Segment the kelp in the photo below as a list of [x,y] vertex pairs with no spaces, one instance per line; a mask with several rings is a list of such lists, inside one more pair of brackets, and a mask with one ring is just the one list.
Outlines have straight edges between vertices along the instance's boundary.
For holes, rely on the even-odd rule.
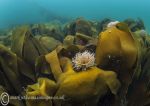
[[[116,75],[114,72],[110,71],[104,71],[95,67],[91,68],[84,72],[75,72],[72,67],[72,64],[69,58],[65,57],[61,57],[59,61],[58,58],[57,53],[58,52],[54,51],[49,54],[45,56],[47,62],[49,63],[57,83],[59,87],[57,91],[56,92],[55,96],[61,96],[65,95],[65,101],[61,100],[57,100],[54,102],[56,105],[69,103],[73,104],[70,102],[82,104],[83,103],[91,104],[89,103],[95,101],[94,103],[97,103],[99,99],[99,97],[103,96],[107,91],[109,89],[111,90],[113,94],[116,94],[118,89],[120,85],[119,81],[116,79]],[[75,91],[78,90],[78,92]],[[92,75],[93,77],[90,76]],[[62,70],[63,68],[63,72]]]
[[65,26],[64,31],[66,35],[75,35],[76,33],[80,33],[90,36],[92,36],[93,33],[91,28],[92,24],[88,21],[81,18],[79,18],[74,21],[70,23]]
[[[144,36],[140,36],[136,34],[137,35],[133,35],[138,39],[138,45],[139,43],[138,47],[140,52],[139,51],[138,66],[136,69],[136,71],[134,75],[133,80],[130,86],[129,87],[128,91],[127,96],[128,105],[131,106],[135,105],[138,106],[146,106],[150,105],[150,92],[149,94],[150,90],[150,65],[149,67],[150,61],[150,50],[149,48],[150,46],[147,45],[147,41],[149,40],[149,37]],[[143,37],[146,37],[146,39],[143,39]]]
[[52,37],[57,40],[62,41],[64,36],[64,34],[61,27],[60,22],[56,21],[57,22],[51,22],[43,24],[33,24],[31,27],[31,33],[32,31],[33,35],[37,36],[35,35],[46,35],[50,37]]
[[[36,76],[39,77],[44,77],[48,78],[52,80],[55,80],[54,75],[52,72],[51,66],[49,64],[46,60],[45,55],[43,55],[39,56],[36,60],[35,64],[35,68]],[[56,50],[55,52],[55,56],[59,58],[63,56],[70,57],[68,58],[73,58],[74,55],[80,50],[78,46],[72,45],[65,47],[67,46],[60,45],[54,50]],[[51,60],[52,59],[49,59],[49,63]]]
[[36,59],[35,67],[35,70],[37,78],[42,77],[48,78],[54,80],[55,80],[53,75],[51,71],[51,69],[48,63],[47,63],[44,55],[40,56]]
[[[75,40],[75,44],[81,45],[85,45],[91,43],[92,43],[96,44],[97,42],[96,39],[93,38],[84,34],[80,33],[76,33]],[[95,41],[96,41],[96,42],[95,42]]]
[[47,36],[43,35],[40,37],[39,36],[39,40],[38,38],[39,42],[43,45],[43,48],[44,46],[46,50],[50,52],[51,51],[52,51],[59,45],[61,45],[61,42],[57,40],[52,37]]
[[[112,94],[116,95],[118,90],[120,86],[120,82],[119,82],[115,73],[116,72],[110,71],[105,71],[100,69],[96,67],[92,67],[87,70],[88,71],[79,72],[75,72],[73,69],[72,64],[70,58],[66,57],[63,53],[62,55],[62,50],[65,49],[67,49],[62,46],[60,47],[59,47],[55,50],[46,55],[45,54],[45,59],[42,57],[40,61],[42,64],[43,62],[41,61],[46,61],[49,65],[50,70],[49,71],[52,71],[49,73],[53,74],[54,78],[54,79],[49,78],[49,79],[46,80],[49,82],[55,82],[58,88],[57,89],[55,92],[50,92],[54,94],[52,95],[49,94],[51,93],[46,93],[42,94],[42,92],[45,92],[46,88],[48,91],[48,88],[46,87],[44,91],[40,88],[44,88],[39,86],[42,86],[40,85],[39,85],[39,81],[35,84],[27,87],[27,95],[30,94],[32,94],[28,96],[34,96],[38,95],[39,96],[43,96],[44,94],[48,96],[61,97],[65,96],[64,97],[64,99],[59,99],[53,100],[53,102],[56,106],[61,105],[75,105],[76,103],[79,105],[85,105],[97,104],[98,100],[103,96],[110,90],[112,93]],[[27,101],[30,105],[32,104],[33,106],[41,104],[43,106],[48,105],[46,104],[52,105],[50,104],[40,100],[38,102],[38,99],[35,103],[35,101]],[[47,84],[46,82],[44,86],[49,86],[48,82]],[[40,67],[41,66],[37,67],[40,68]],[[48,69],[47,71],[45,72],[48,72]],[[78,91],[78,92],[75,91],[79,90]]]
[[136,20],[130,19],[130,18],[123,21],[127,24],[128,24],[129,27],[132,32],[134,32],[140,30],[145,30],[145,26],[143,20],[139,18]]
[[[5,81],[4,84],[5,87],[6,85],[7,89],[8,89],[12,92],[19,93],[21,93],[22,88],[21,83],[19,80],[19,73],[17,69],[17,59],[16,55],[6,48],[4,46],[0,45],[0,55],[1,53],[0,58],[1,74],[1,75],[3,79],[1,80]],[[11,86],[15,87],[13,88],[13,90]],[[19,86],[16,86],[17,85]]]
[[60,75],[62,72],[62,70],[61,70],[58,58],[56,50],[53,51],[49,54],[46,55],[45,58],[48,63],[49,63],[52,70],[52,72],[54,76],[54,77],[56,80],[57,81],[60,76]]
[[[120,81],[122,85],[121,88],[118,93],[119,97],[120,98],[116,98],[113,102],[112,105],[116,106],[117,105],[138,106],[148,106],[150,103],[150,97],[149,93],[150,91],[149,87],[150,85],[149,83],[150,79],[149,74],[150,76],[149,63],[149,46],[149,37],[144,35],[140,35],[137,33],[131,33],[127,26],[123,23],[119,23],[114,27],[108,29],[100,34],[99,39],[99,40],[96,51],[96,62],[98,66],[104,69],[110,69],[114,70],[117,74]],[[119,46],[119,42],[124,43],[120,45]],[[126,51],[124,47],[128,47],[126,49]],[[125,33],[120,32],[118,31],[122,31]],[[118,50],[114,48],[119,48]]]
[[120,95],[122,96],[126,94],[128,87],[130,84],[135,71],[134,70],[135,64],[136,66],[137,55],[138,53],[136,43],[131,33],[126,24],[122,23],[120,23],[115,26],[106,30],[99,35],[99,39],[96,50],[96,64],[103,69],[108,69],[113,70],[117,73],[122,85],[122,89],[120,91]]
[[78,52],[84,48],[83,46],[77,45],[64,46],[62,45],[63,46],[58,46],[58,48],[56,48],[56,50],[58,54],[58,56],[63,56],[71,58],[73,58],[77,52]]
[[[23,87],[30,83],[33,83],[36,79],[34,74],[35,74],[33,70],[21,59],[16,56],[16,54],[15,54],[2,45],[0,45],[0,64],[1,76],[3,81],[2,82],[5,87],[9,90],[11,91],[9,92],[14,92],[14,94],[21,94],[22,92],[22,87]],[[22,81],[21,79],[24,79],[25,77],[26,81]]]
[[[57,30],[53,29],[53,26],[47,26],[46,31],[44,26],[40,29],[34,29],[28,26],[24,26],[16,28],[13,32],[11,50],[0,44],[0,93],[6,92],[12,96],[18,96],[16,95],[31,97],[31,99],[23,100],[11,100],[9,105],[22,106],[48,106],[60,106],[58,105],[67,106],[71,106],[75,105],[82,106],[92,106],[97,105],[104,106],[108,105],[115,106],[149,106],[150,104],[150,59],[150,37],[146,35],[143,30],[137,31],[133,33],[129,30],[128,26],[124,23],[120,23],[113,27],[105,29],[107,22],[112,20],[106,20],[101,27],[104,32],[100,33],[98,39],[92,35],[93,33],[92,28],[96,27],[98,23],[82,21],[80,18],[73,23],[66,30],[68,34],[64,39],[61,39],[63,42],[57,45],[56,40],[52,38],[56,34]],[[96,59],[96,63],[93,67],[89,67],[84,71],[80,69],[77,73],[74,69],[74,67],[72,64],[72,60],[77,53],[86,51],[86,50],[92,53],[96,53],[95,57]],[[90,31],[85,32],[87,28]],[[39,98],[36,100],[32,98]],[[53,36],[47,37],[52,34]],[[53,43],[50,43],[52,39]],[[41,96],[44,99],[40,99]],[[36,32],[38,30],[41,32]],[[50,97],[51,99],[46,99]],[[53,97],[57,99],[52,99]],[[41,43],[44,42],[44,45]],[[58,97],[62,99],[56,98]]]
[[[0,76],[1,78],[0,85],[3,86],[7,93],[11,96],[16,96],[20,95],[23,96],[24,94],[24,89],[28,84],[32,84],[37,81],[36,80],[35,74],[34,72],[21,58],[17,57],[17,55],[11,51],[6,47],[2,45],[0,45]],[[15,104],[17,106],[24,106],[24,105],[23,101],[16,100],[12,100],[11,99],[10,104]],[[16,103],[13,103],[14,102]]]
[[75,37],[71,35],[68,35],[64,38],[63,43],[64,46],[69,46],[74,44]]
[[44,54],[48,53],[48,51],[40,44],[38,40],[33,37],[31,31],[30,33],[30,29],[29,26],[24,26],[17,28],[13,33],[12,40],[12,44],[11,49],[14,53],[18,54],[16,55],[23,59],[29,64],[33,67],[35,63],[36,58],[41,55]]
[[31,99],[26,100],[26,105],[29,106],[48,106],[46,105],[50,106],[54,106],[51,104],[53,104],[52,102],[52,98],[57,89],[57,86],[55,82],[46,78],[39,78],[37,83],[33,85],[28,85],[28,87],[26,89],[26,96]]

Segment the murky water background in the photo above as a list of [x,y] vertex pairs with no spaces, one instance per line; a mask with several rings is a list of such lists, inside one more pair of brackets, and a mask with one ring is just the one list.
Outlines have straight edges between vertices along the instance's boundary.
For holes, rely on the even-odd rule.
[[140,18],[145,22],[146,30],[150,32],[150,18],[149,20],[150,14],[149,15],[150,5],[150,1],[148,0],[0,0],[0,28],[5,28],[13,26],[20,24],[33,23],[38,23],[45,22],[57,19],[60,19],[61,21],[65,21],[69,19],[74,19],[78,17],[84,17],[88,19],[99,20],[103,19],[104,18],[112,18],[112,19],[121,21],[127,18],[132,18],[137,19],[135,18]]

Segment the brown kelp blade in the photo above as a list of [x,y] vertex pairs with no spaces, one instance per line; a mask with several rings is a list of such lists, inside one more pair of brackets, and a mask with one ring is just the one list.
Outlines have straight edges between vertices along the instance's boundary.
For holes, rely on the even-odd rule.
[[39,56],[36,61],[35,65],[35,69],[36,75],[38,78],[41,77],[46,77],[52,80],[55,80],[53,74],[51,70],[51,68],[47,61],[46,60],[44,55],[40,56]]
[[147,46],[148,35],[145,40],[144,38],[143,40],[143,36],[134,35],[138,41],[140,41],[138,45],[138,49],[139,53],[137,66],[135,70],[134,76],[132,82],[129,87],[127,94],[127,101],[129,106],[149,106],[150,104],[150,64],[149,66],[150,62],[150,51],[149,47],[150,47],[148,44]]
[[19,73],[17,67],[17,59],[16,55],[9,50],[5,47],[1,45],[0,46],[0,67],[3,74],[5,76],[3,80],[7,80],[12,87],[12,89],[13,87],[16,93],[21,93],[21,87],[22,89],[21,83],[19,79]]
[[[10,92],[13,94],[22,94],[23,89],[27,84],[32,83],[35,81],[35,76],[33,71],[24,61],[19,58],[12,52],[7,48],[2,45],[0,45],[0,75],[2,79],[1,80],[5,82],[1,83],[4,87],[6,87],[9,91]],[[21,80],[23,79],[27,79],[25,81]]]
[[23,26],[21,27],[16,29],[13,34],[12,41],[12,48],[11,46],[12,51],[16,53],[17,55],[18,56],[24,59],[25,61],[33,66],[34,66],[36,58],[41,55],[44,54],[48,53],[46,49],[40,44],[38,40],[33,37],[31,31],[30,33],[30,29],[29,26]]
[[122,23],[120,23],[115,26],[109,28],[103,32],[101,32],[99,36],[97,45],[96,50],[96,63],[98,66],[99,67],[106,70],[112,70],[116,72],[120,81],[122,86],[121,87],[119,92],[119,96],[123,99],[126,94],[128,87],[132,81],[132,77],[133,77],[135,71],[134,68],[135,68],[137,64],[138,51],[136,43],[129,29],[126,24]]

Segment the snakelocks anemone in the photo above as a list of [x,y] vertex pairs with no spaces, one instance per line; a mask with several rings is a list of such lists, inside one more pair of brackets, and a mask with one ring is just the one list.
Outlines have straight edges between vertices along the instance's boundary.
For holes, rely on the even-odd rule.
[[75,70],[80,71],[86,70],[88,68],[95,65],[95,54],[90,52],[91,51],[89,51],[85,50],[87,51],[77,53],[73,59],[72,60],[73,66]]

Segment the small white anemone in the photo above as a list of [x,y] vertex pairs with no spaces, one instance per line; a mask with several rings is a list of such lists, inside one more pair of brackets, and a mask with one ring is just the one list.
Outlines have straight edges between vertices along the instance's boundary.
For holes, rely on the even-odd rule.
[[119,21],[113,21],[107,24],[107,28],[109,28],[114,27],[117,23],[118,25]]
[[72,64],[73,62],[74,69],[79,70],[85,70],[90,67],[95,65],[95,54],[90,52],[86,50],[87,51],[77,53],[73,59],[72,60]]

